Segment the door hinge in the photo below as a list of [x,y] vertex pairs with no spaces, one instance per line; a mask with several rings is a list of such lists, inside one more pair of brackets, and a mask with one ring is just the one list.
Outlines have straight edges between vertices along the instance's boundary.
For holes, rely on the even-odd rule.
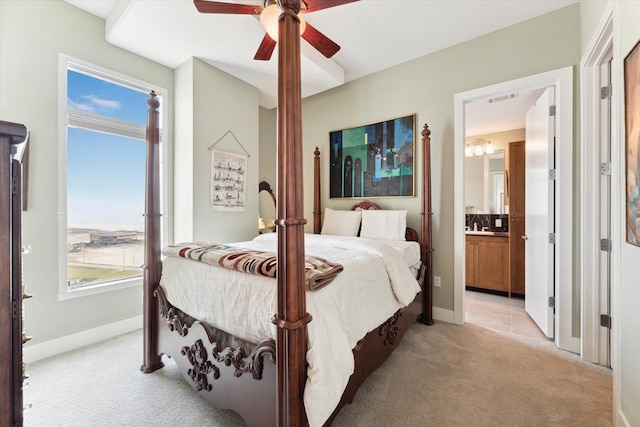
[[553,117],[556,116],[556,107],[555,105],[551,105],[549,108],[549,116]]
[[608,86],[601,87],[600,92],[600,96],[602,100],[613,97],[612,96],[612,85],[608,85]]
[[554,296],[550,296],[548,300],[548,306],[552,308],[555,308],[555,298]]
[[13,300],[12,303],[12,317],[13,319],[17,319],[18,317],[18,302],[17,300]]
[[601,239],[600,240],[600,249],[601,251],[610,252],[612,251],[612,243],[611,239],[605,238]]
[[549,233],[548,243],[549,242],[551,244],[556,244],[556,234],[554,233]]
[[13,195],[18,194],[18,186],[17,179],[14,175],[12,178],[11,185],[11,191]]
[[605,163],[601,163],[600,170],[600,174],[604,176],[610,176],[612,173],[612,167],[611,162],[603,162]]
[[557,174],[556,169],[550,169],[549,172],[549,179],[552,180],[556,180],[557,176]]
[[609,329],[611,329],[612,325],[612,320],[610,315],[606,314],[601,314],[600,317],[600,326],[605,327]]

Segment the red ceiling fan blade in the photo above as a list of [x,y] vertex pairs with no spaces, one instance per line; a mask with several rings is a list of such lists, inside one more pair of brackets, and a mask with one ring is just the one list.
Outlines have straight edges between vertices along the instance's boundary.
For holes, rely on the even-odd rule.
[[268,61],[271,57],[273,52],[276,45],[276,41],[275,41],[266,33],[254,57],[255,60],[263,60]]
[[312,26],[307,22],[306,29],[302,35],[302,38],[308,42],[327,58],[330,58],[336,53],[340,50],[340,46],[331,40],[319,31]]
[[264,7],[257,6],[238,4],[222,2],[201,0],[194,0],[194,3],[198,11],[202,13],[236,14],[242,14],[259,15],[262,11]]
[[303,12],[306,13],[329,8],[349,3],[355,2],[360,0],[306,0],[307,8],[305,11],[303,6]]

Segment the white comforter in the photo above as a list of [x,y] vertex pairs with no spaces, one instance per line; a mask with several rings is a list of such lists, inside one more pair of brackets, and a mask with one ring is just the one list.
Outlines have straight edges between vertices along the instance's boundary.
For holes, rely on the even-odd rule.
[[[396,242],[347,237],[305,234],[305,254],[318,256],[343,265],[344,269],[333,282],[321,289],[307,293],[307,310],[314,319],[308,324],[308,377],[304,396],[305,408],[310,426],[321,426],[332,413],[339,401],[354,367],[354,363],[351,350],[361,338],[412,301],[420,288],[411,271],[419,265],[420,251],[417,242]],[[205,321],[236,336],[252,342],[259,342],[267,337],[276,338],[276,328],[270,321],[276,311],[276,283],[274,279],[213,266],[183,258],[168,257],[163,260],[163,273],[161,283],[171,303],[192,316]],[[263,234],[251,241],[235,243],[238,247],[266,251],[276,251],[277,234]]]

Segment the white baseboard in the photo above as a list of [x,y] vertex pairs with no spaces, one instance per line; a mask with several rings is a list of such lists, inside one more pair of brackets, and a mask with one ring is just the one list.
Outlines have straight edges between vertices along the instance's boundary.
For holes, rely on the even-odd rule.
[[572,337],[571,342],[571,347],[570,351],[579,355],[580,355],[581,342],[581,338],[579,337]]
[[615,411],[616,418],[614,421],[614,426],[619,427],[631,427],[631,425],[621,411],[621,408],[617,407],[616,406]]
[[433,307],[433,316],[434,320],[437,320],[449,323],[455,323],[455,319],[454,312],[453,310],[449,310],[437,307]]
[[85,346],[93,344],[126,333],[142,328],[143,324],[143,315],[138,316],[84,331],[37,344],[25,346],[23,351],[24,355],[24,360],[28,362],[34,362]]

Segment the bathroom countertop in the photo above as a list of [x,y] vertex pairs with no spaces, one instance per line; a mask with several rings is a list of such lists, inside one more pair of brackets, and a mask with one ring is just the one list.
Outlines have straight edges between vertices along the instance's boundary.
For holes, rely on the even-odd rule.
[[465,233],[467,235],[488,236],[502,237],[506,237],[510,236],[508,232],[490,231],[480,231],[466,230]]

